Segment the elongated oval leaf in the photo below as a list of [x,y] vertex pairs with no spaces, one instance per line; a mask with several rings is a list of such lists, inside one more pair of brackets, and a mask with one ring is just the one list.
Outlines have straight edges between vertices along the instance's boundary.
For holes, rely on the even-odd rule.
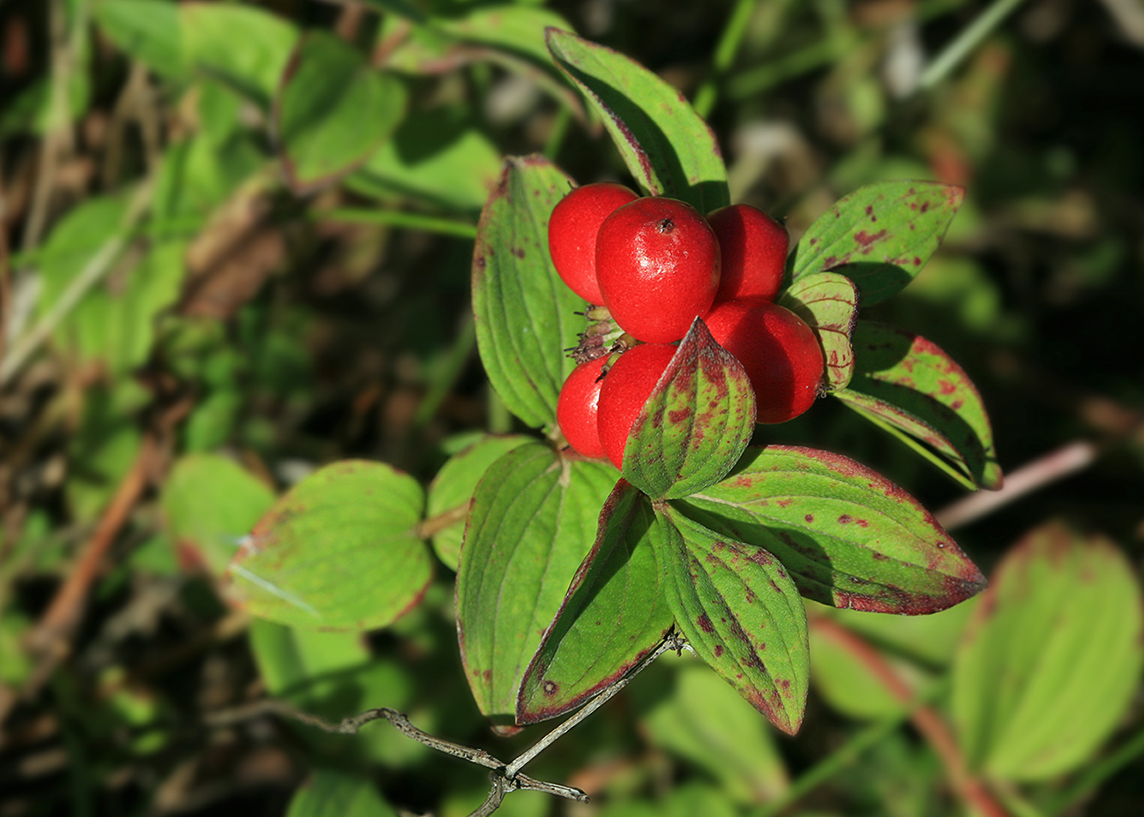
[[136,59],[161,76],[172,79],[185,79],[186,67],[182,55],[178,5],[158,0],[102,0],[93,6],[92,13],[102,32],[120,49],[131,58]]
[[665,572],[665,590],[678,626],[698,654],[778,728],[791,735],[797,732],[804,713],[809,676],[809,651],[805,610],[797,588],[781,562],[761,547],[746,545],[718,534],[664,505],[658,523],[665,533],[654,539],[661,549],[659,559]]
[[719,147],[712,131],[677,90],[636,62],[621,54],[563,31],[549,29],[547,33],[548,48],[559,66],[585,94],[590,105],[602,116],[605,125],[633,177],[653,195],[663,195],[683,200],[705,213],[730,204],[725,169]]
[[875,472],[843,456],[807,448],[772,446],[748,449],[738,469],[724,481],[699,494],[673,503],[683,514],[718,533],[771,552],[785,564],[802,595],[824,604],[867,611],[919,614],[942,610],[977,593],[984,585],[984,578],[938,523],[913,497]]
[[685,496],[717,483],[731,470],[748,444],[754,428],[756,403],[750,382],[741,364],[714,341],[702,320],[697,318],[634,423],[625,450],[624,477],[650,496],[671,498]]
[[858,303],[857,285],[847,277],[835,272],[820,272],[804,276],[790,286],[780,300],[781,305],[792,310],[816,330],[824,351],[827,384],[831,391],[845,388],[851,380],[856,363],[851,338],[857,317]]
[[854,346],[857,360],[855,375],[848,388],[834,393],[843,403],[874,422],[902,436],[906,441],[917,440],[929,448],[913,447],[967,485],[995,489],[1001,487],[1002,475],[994,445],[991,427],[980,395],[964,370],[936,345],[917,335],[873,322],[859,321],[854,331]]
[[274,105],[275,131],[280,146],[287,178],[295,191],[303,193],[334,180],[367,160],[377,147],[390,136],[404,115],[407,95],[403,84],[396,77],[373,70],[362,54],[332,34],[315,30],[300,40],[283,74]]
[[850,277],[858,285],[863,306],[873,305],[895,294],[911,282],[938,248],[964,197],[965,190],[958,186],[926,181],[888,181],[865,186],[841,199],[813,223],[800,240],[790,260],[793,281],[815,272],[834,270]]
[[248,6],[199,2],[188,2],[179,5],[179,24],[182,40],[184,62],[268,107],[300,33],[291,23],[266,11]]
[[431,579],[432,563],[427,546],[415,535],[424,504],[424,491],[413,478],[385,464],[362,461],[344,461],[324,467],[294,486],[257,524],[229,566],[231,597],[252,614],[291,626],[365,630],[388,625],[417,602]]
[[517,723],[526,724],[552,718],[581,705],[624,675],[660,643],[674,621],[660,586],[660,575],[650,537],[655,533],[653,510],[644,495],[622,479],[608,498],[600,514],[596,541],[580,566],[521,683],[516,712]]
[[482,713],[502,726],[513,721],[521,678],[539,645],[544,631],[557,613],[576,571],[593,543],[600,510],[615,481],[615,470],[603,462],[565,460],[548,446],[538,442],[517,447],[492,465],[478,484],[460,556],[456,588],[456,611],[462,662],[471,689]]
[[1044,780],[1090,763],[1094,752],[1112,734],[1137,693],[1144,660],[1144,614],[1136,572],[1113,543],[1098,535],[1084,536],[1055,521],[1033,531],[1006,555],[968,626],[954,664],[952,708],[962,747],[972,768],[999,779],[1026,781]]
[[480,479],[490,466],[508,452],[532,440],[524,435],[487,435],[450,458],[442,467],[429,485],[427,504],[427,518],[432,519],[463,507],[467,513],[457,516],[456,520],[432,533],[432,545],[438,557],[452,570],[456,570],[463,538],[468,508]]
[[561,386],[575,364],[561,351],[575,345],[584,320],[576,314],[585,304],[559,278],[548,254],[547,227],[553,206],[571,189],[571,179],[541,156],[508,158],[498,186],[489,198],[481,215],[472,266],[473,305],[479,352],[489,380],[509,409],[532,428],[555,423],[555,408]]

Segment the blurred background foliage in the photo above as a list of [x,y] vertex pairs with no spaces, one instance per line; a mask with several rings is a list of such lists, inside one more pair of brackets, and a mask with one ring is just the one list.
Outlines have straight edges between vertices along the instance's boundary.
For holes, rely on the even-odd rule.
[[0,0],[0,338],[0,815],[422,813],[465,815],[484,799],[485,772],[439,755],[377,723],[355,737],[326,735],[282,716],[273,700],[336,720],[377,705],[402,709],[419,728],[511,757],[542,732],[537,726],[510,740],[491,738],[463,682],[451,609],[457,528],[434,542],[443,560],[421,604],[388,628],[365,633],[314,633],[257,620],[221,600],[224,568],[275,495],[321,465],[344,458],[384,460],[427,485],[445,462],[484,432],[521,431],[488,388],[476,353],[467,282],[476,220],[505,154],[545,153],[581,182],[627,178],[620,158],[546,55],[543,27],[562,26],[630,55],[676,86],[713,125],[728,165],[732,196],[785,218],[795,238],[839,196],[876,179],[927,178],[964,185],[969,193],[941,251],[912,286],[871,316],[930,337],[963,365],[983,392],[1010,487],[986,507],[909,451],[829,400],[768,438],[837,450],[881,471],[934,509],[993,582],[988,598],[917,620],[811,609],[814,688],[802,733],[781,739],[728,687],[695,661],[663,658],[619,697],[527,768],[532,775],[585,788],[594,803],[574,806],[528,791],[509,796],[502,812],[515,815],[947,815],[969,813],[1137,815],[1144,809],[1139,575],[1144,544],[1144,154],[1141,138],[1144,8],[1137,0],[721,0],[561,0],[552,3],[439,0],[168,2],[161,0]]

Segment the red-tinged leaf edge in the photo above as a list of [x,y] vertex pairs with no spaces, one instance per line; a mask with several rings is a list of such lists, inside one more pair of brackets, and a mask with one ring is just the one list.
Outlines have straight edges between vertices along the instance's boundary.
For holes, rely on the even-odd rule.
[[[517,700],[516,723],[530,724],[553,718],[577,708],[619,680],[656,648],[675,621],[659,587],[660,575],[652,545],[645,539],[654,515],[643,494],[621,478],[601,510],[597,539],[576,573],[559,610],[545,632],[538,649],[523,676]],[[577,689],[569,695],[566,681],[547,677],[556,661],[567,651],[589,652]],[[608,609],[606,594],[623,594],[617,603],[618,610]],[[626,571],[622,586],[615,586],[612,581]],[[635,610],[627,611],[624,603],[637,605]],[[619,642],[618,650],[610,649]]]
[[853,339],[857,358],[855,375],[848,387],[834,393],[844,404],[892,432],[900,433],[907,444],[912,439],[924,444],[929,449],[917,449],[968,487],[995,490],[1003,485],[1003,475],[997,458],[990,422],[979,392],[965,371],[937,345],[919,335],[862,319],[856,325]]
[[859,294],[857,285],[849,278],[838,273],[827,271],[805,275],[788,288],[780,300],[780,304],[796,313],[814,329],[822,346],[826,365],[825,380],[827,391],[845,388],[851,380],[855,367],[855,355],[851,339],[857,321]]
[[[823,604],[861,611],[916,615],[938,612],[973,596],[985,588],[985,578],[931,514],[907,492],[874,471],[842,455],[808,448],[777,446],[749,447],[734,473],[702,494],[672,502],[676,509],[712,531],[773,553],[787,568],[803,596]],[[903,570],[896,585],[886,577]],[[892,555],[895,543],[902,552]]]
[[653,498],[674,498],[692,494],[718,482],[735,466],[750,440],[755,425],[756,399],[746,372],[738,361],[715,342],[702,319],[696,318],[634,423],[624,452],[624,478]]

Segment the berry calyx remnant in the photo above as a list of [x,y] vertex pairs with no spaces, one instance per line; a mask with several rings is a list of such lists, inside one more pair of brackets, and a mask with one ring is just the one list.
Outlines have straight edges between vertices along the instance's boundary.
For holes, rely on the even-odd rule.
[[720,278],[720,252],[718,240],[704,217],[685,202],[663,197],[644,197],[619,207],[602,222],[596,244],[596,271],[603,302],[618,325],[635,338],[650,343],[668,343],[681,339],[697,316],[705,316],[714,301]]
[[603,356],[579,365],[572,371],[562,386],[558,399],[556,415],[558,424],[570,446],[578,453],[587,458],[604,458],[605,451],[601,442],[597,423],[598,405],[603,378],[603,368],[609,358]]
[[734,204],[709,213],[707,218],[719,241],[722,259],[720,285],[715,299],[716,303],[741,298],[758,297],[773,301],[781,289],[789,243],[789,236],[784,225],[763,211],[746,204]]
[[757,422],[769,424],[780,423],[793,419],[809,409],[817,396],[824,373],[824,355],[815,331],[796,314],[781,306],[761,298],[732,300],[716,305],[704,319],[712,336],[724,349],[740,361],[750,378],[757,400]]
[[548,229],[549,250],[554,265],[562,280],[579,296],[592,304],[599,305],[604,303],[597,281],[596,264],[596,252],[597,236],[602,222],[619,207],[638,199],[637,193],[624,186],[610,181],[580,186],[574,189],[558,202],[550,217]]
[[622,353],[611,366],[602,384],[598,405],[598,428],[600,440],[608,457],[615,466],[622,470],[624,451],[631,428],[648,398],[676,352],[676,347],[665,344],[641,344]]

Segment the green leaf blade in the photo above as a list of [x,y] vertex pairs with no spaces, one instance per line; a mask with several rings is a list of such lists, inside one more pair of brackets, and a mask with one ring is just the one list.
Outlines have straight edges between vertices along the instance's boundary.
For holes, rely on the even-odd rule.
[[396,77],[375,71],[360,53],[332,34],[316,31],[308,34],[299,41],[283,73],[275,100],[274,113],[275,128],[287,177],[294,191],[303,193],[328,184],[365,162],[383,141],[391,135],[403,117],[407,104],[405,87]]
[[853,337],[857,360],[855,375],[848,388],[834,393],[843,403],[869,419],[881,422],[926,445],[972,485],[989,489],[1000,488],[1003,479],[994,444],[990,423],[980,394],[964,370],[941,349],[921,336],[873,322],[858,321]]
[[542,156],[508,158],[497,189],[491,194],[481,215],[472,268],[473,307],[480,356],[492,385],[510,410],[530,427],[554,425],[556,405],[561,386],[575,364],[560,351],[575,345],[584,322],[576,314],[585,304],[565,285],[556,272],[548,253],[547,226],[554,205],[570,190],[571,179]]
[[532,723],[558,716],[585,703],[627,672],[655,648],[675,621],[660,589],[660,575],[650,537],[654,534],[654,514],[645,496],[622,479],[603,505],[596,541],[580,566],[521,683],[516,712],[517,723]]
[[424,505],[424,490],[413,478],[382,463],[350,460],[326,466],[297,484],[260,520],[230,565],[230,598],[253,614],[285,625],[314,628],[363,630],[387,626],[418,602],[430,580],[433,566],[427,548],[415,533]]
[[798,731],[804,711],[809,678],[809,652],[805,611],[798,590],[782,564],[767,551],[725,538],[665,506],[659,522],[664,528],[660,558],[665,570],[667,597],[679,627],[696,653],[778,728],[791,735]]
[[628,169],[641,185],[653,195],[662,195],[686,201],[704,214],[730,203],[722,155],[713,133],[677,90],[628,57],[564,31],[549,29],[547,33],[548,48],[559,66],[585,94],[589,103],[601,116]]
[[792,281],[817,272],[834,270],[850,277],[858,285],[864,307],[876,304],[892,296],[909,284],[939,247],[952,220],[963,200],[965,191],[958,186],[926,181],[888,181],[865,186],[840,200],[811,225],[799,242],[791,259]]
[[235,90],[268,107],[300,33],[290,22],[263,10],[247,6],[198,2],[179,4],[179,19],[184,63],[222,81]]
[[600,509],[614,484],[616,470],[598,461],[566,460],[544,443],[524,444],[505,455],[486,471],[476,490],[460,558],[456,588],[456,611],[462,662],[472,692],[483,714],[501,725],[512,723],[521,679],[581,562],[594,541]]
[[914,615],[940,611],[976,594],[985,586],[983,576],[926,509],[907,493],[873,471],[845,457],[818,450],[785,446],[749,447],[738,469],[721,483],[675,504],[683,515],[720,534],[773,553],[787,568],[802,595],[824,604],[860,610]]
[[1029,782],[1049,779],[1083,766],[1115,730],[1131,704],[1144,663],[1144,607],[1134,569],[1114,543],[1098,535],[1083,536],[1060,522],[1050,522],[1032,531],[1008,553],[993,576],[990,587],[970,621],[954,663],[952,705],[954,720],[970,766],[996,779]]
[[[427,517],[432,518],[460,506],[470,504],[479,481],[490,466],[506,453],[533,440],[523,435],[486,435],[450,458],[442,467],[429,485],[427,503]],[[433,534],[432,543],[434,550],[443,563],[456,572],[464,533],[464,519],[460,519],[455,523]]]
[[780,300],[780,304],[796,313],[816,331],[823,348],[828,388],[832,391],[846,387],[852,378],[855,366],[855,355],[851,339],[857,317],[858,305],[858,292],[856,284],[844,275],[832,272],[820,272],[804,276],[790,286]]
[[702,320],[697,318],[634,423],[625,452],[624,477],[651,497],[675,498],[692,494],[718,482],[732,469],[747,446],[754,429],[756,405],[754,393],[743,366],[714,341]]

